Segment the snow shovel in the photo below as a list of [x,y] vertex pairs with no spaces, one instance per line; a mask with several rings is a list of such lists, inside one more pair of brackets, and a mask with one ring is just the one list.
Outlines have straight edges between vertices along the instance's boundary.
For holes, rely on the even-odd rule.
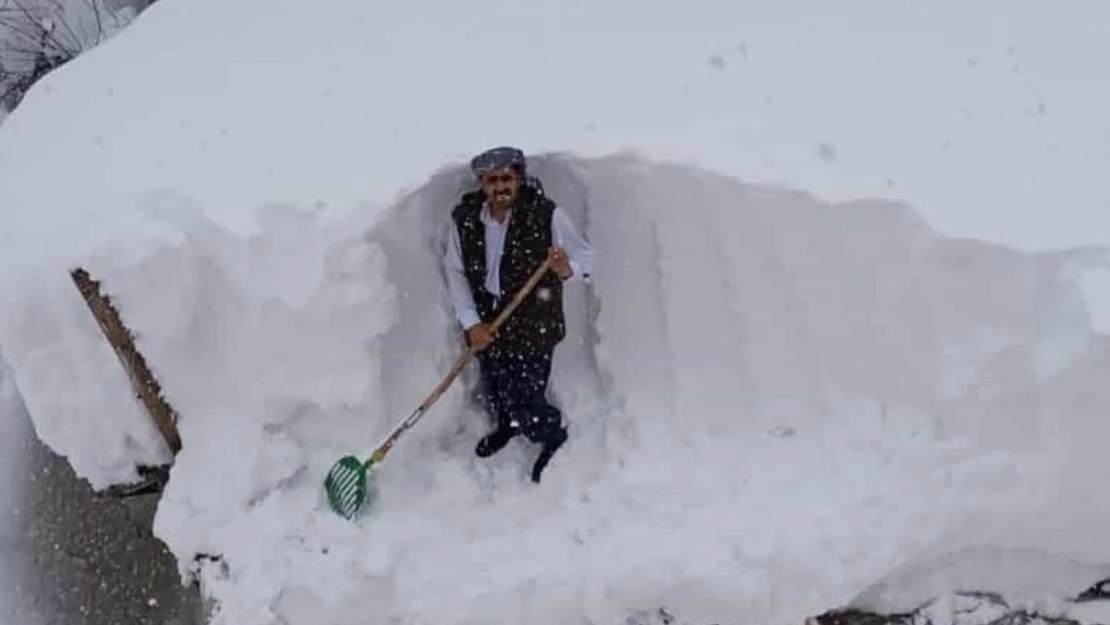
[[[364,463],[352,455],[345,456],[336,462],[326,476],[324,484],[328,502],[333,511],[347,519],[353,519],[363,511],[367,502],[368,477],[372,468],[381,463],[403,433],[415,425],[424,414],[446,390],[470,360],[480,350],[471,346],[460,357],[447,375],[424,401],[409,417],[399,423],[378,446]],[[549,268],[551,260],[547,259],[534,273],[510,303],[498,316],[491,325],[491,331],[496,332],[533,289]]]

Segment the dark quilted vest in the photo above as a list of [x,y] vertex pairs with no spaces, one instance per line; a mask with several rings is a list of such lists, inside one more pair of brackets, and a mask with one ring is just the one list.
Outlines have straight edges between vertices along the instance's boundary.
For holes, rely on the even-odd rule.
[[[459,235],[464,270],[480,316],[484,323],[492,323],[503,307],[507,306],[545,259],[552,242],[552,220],[555,203],[533,187],[522,185],[517,201],[512,210],[500,265],[500,277],[503,299],[495,309],[493,297],[485,290],[486,260],[484,227],[480,215],[485,198],[481,190],[465,193],[451,214]],[[531,345],[551,349],[565,337],[565,323],[562,306],[563,286],[561,279],[552,271],[548,271],[529,295],[512,314],[499,332],[498,344]]]

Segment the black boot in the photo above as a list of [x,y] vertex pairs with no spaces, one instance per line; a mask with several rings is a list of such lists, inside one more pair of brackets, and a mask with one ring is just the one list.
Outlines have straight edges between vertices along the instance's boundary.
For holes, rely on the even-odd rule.
[[480,440],[476,448],[476,454],[480,457],[485,458],[490,456],[499,451],[518,433],[516,429],[505,427],[499,427]]
[[541,475],[543,471],[556,451],[566,442],[568,435],[565,428],[559,428],[554,433],[544,444],[534,464],[532,472],[532,482],[539,483],[541,479]]

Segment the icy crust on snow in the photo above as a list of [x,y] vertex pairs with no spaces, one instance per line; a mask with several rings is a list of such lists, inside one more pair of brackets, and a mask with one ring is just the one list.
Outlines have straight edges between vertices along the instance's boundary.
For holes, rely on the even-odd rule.
[[747,186],[708,171],[623,157],[594,160],[557,156],[536,157],[536,172],[600,250],[591,285],[567,289],[569,338],[558,351],[551,391],[571,422],[572,438],[537,488],[525,479],[535,449],[519,441],[486,462],[472,456],[485,419],[467,405],[470,370],[399,444],[377,476],[375,505],[369,516],[352,525],[326,510],[319,483],[339,455],[365,452],[422,400],[452,364],[460,349],[439,264],[450,205],[467,183],[466,172],[449,168],[387,210],[367,204],[339,220],[320,220],[312,211],[274,204],[260,209],[258,234],[244,239],[219,227],[185,194],[148,195],[143,209],[177,234],[139,260],[108,249],[85,260],[110,287],[174,406],[183,413],[183,445],[154,527],[187,570],[195,570],[220,605],[216,625],[337,624],[363,620],[371,605],[376,621],[456,624],[583,621],[613,624],[648,606],[663,604],[692,622],[792,623],[840,604],[916,554],[983,542],[1022,545],[1110,560],[1103,523],[1110,505],[1089,495],[1110,469],[1102,444],[1108,433],[1110,350],[1091,330],[1074,275],[1103,257],[1087,252],[1038,255],[938,236],[913,211],[882,201],[827,205],[795,191]]

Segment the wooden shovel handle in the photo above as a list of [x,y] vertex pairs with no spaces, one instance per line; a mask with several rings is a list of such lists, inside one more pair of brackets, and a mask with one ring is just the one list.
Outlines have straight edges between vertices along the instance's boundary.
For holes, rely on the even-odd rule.
[[[551,260],[549,256],[530,277],[523,287],[519,290],[509,304],[495,319],[491,326],[491,332],[495,333],[508,319],[515,310],[531,292],[550,268]],[[447,375],[433,391],[421,406],[420,410],[426,410],[442,395],[465,366],[480,350],[471,345],[466,352],[459,358],[455,365]]]
[[[402,433],[414,425],[422,416],[442,395],[467,364],[480,350],[471,345],[459,358],[453,367],[418,408],[406,419],[396,426],[386,439],[377,448],[372,455],[370,461],[376,465],[382,460]],[[551,266],[551,258],[548,257],[517,293],[506,308],[500,313],[491,325],[491,332],[496,332],[536,286]]]

